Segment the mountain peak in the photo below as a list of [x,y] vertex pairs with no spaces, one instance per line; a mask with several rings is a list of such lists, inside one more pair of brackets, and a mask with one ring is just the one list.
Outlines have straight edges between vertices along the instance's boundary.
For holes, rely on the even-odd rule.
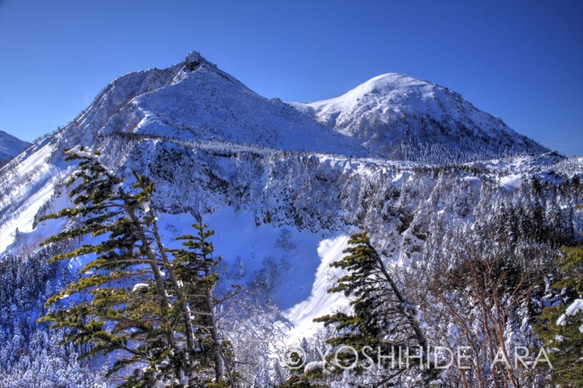
[[306,104],[293,103],[296,108],[313,117],[319,122],[341,133],[357,139],[370,150],[378,153],[383,157],[391,159],[403,159],[434,163],[451,162],[462,162],[481,159],[495,158],[524,153],[541,153],[549,151],[532,140],[515,132],[500,119],[478,109],[456,92],[441,86],[403,74],[395,73],[386,73],[370,79],[338,97]]
[[78,144],[91,145],[95,139],[101,139],[107,136],[131,133],[135,136],[165,137],[207,145],[224,143],[226,148],[236,144],[240,147],[335,153],[365,156],[366,150],[354,140],[320,124],[279,100],[269,100],[253,92],[240,82],[204,58],[200,53],[193,51],[188,54],[183,61],[166,69],[152,69],[128,74],[117,79],[98,96],[93,104],[71,125],[65,128],[67,135],[61,137],[67,148]]
[[376,87],[393,89],[398,88],[417,86],[437,86],[427,81],[418,79],[409,75],[400,73],[385,73],[372,78],[361,85],[362,86]]
[[322,107],[333,108],[342,110],[355,108],[356,105],[362,105],[372,100],[386,104],[393,103],[391,104],[400,103],[403,99],[415,96],[424,99],[433,96],[433,90],[439,86],[425,81],[423,81],[408,75],[397,73],[386,73],[372,78],[355,87],[342,95],[338,97],[315,102],[309,104],[317,110]]
[[186,70],[191,72],[201,65],[210,63],[200,54],[201,53],[195,51],[191,51],[186,57],[183,63],[183,68]]
[[195,51],[192,51],[186,55],[185,63],[199,63],[204,59],[199,52]]

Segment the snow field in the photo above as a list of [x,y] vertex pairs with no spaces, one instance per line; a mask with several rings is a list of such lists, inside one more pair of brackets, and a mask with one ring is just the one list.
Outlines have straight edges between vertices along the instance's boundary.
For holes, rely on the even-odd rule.
[[[209,239],[214,243],[215,255],[221,255],[226,268],[226,275],[221,279],[224,285],[236,284],[244,287],[261,271],[266,268],[275,270],[268,275],[273,276],[273,290],[266,290],[292,326],[286,338],[292,343],[303,338],[313,336],[322,325],[313,322],[313,319],[349,304],[341,294],[328,294],[327,290],[333,286],[339,274],[339,270],[330,268],[331,263],[341,258],[350,236],[343,234],[326,235],[302,231],[288,227],[275,227],[270,224],[255,225],[254,215],[248,211],[236,211],[230,207],[225,207],[211,214],[203,215],[203,221],[216,233]],[[180,234],[191,233],[195,218],[188,214],[172,215],[165,214],[160,216],[160,224],[167,240]]]

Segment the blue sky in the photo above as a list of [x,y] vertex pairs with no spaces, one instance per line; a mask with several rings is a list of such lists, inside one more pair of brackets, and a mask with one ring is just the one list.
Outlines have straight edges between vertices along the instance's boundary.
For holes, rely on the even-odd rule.
[[513,129],[569,156],[583,156],[583,0],[487,0],[392,0],[356,1],[328,0],[312,1],[258,0],[178,1],[0,0],[0,129],[29,141],[65,125],[89,105],[98,92],[114,79],[125,73],[153,67],[163,68],[182,61],[189,51],[195,50],[263,96],[305,102],[334,97],[377,75],[389,72],[405,73],[455,90],[480,109],[500,117]]

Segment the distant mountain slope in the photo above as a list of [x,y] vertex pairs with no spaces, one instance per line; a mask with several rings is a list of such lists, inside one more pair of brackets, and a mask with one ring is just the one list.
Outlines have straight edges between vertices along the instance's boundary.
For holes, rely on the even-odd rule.
[[307,104],[293,103],[295,107],[313,117],[320,123],[359,140],[365,146],[386,158],[411,160],[434,163],[465,162],[474,160],[496,158],[524,153],[537,154],[550,151],[532,140],[515,132],[500,119],[477,109],[458,94],[446,88],[402,74],[388,73],[374,78],[358,86],[339,97]]
[[19,139],[3,131],[0,131],[0,166],[10,160],[23,151],[32,144]]

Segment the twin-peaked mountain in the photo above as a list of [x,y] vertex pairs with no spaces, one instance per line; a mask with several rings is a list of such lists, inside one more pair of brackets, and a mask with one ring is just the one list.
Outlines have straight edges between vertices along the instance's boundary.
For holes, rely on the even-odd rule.
[[404,75],[388,74],[373,78],[338,98],[307,104],[294,103],[287,104],[277,99],[267,99],[258,95],[196,53],[190,53],[184,62],[163,70],[153,69],[124,75],[113,82],[98,96],[92,105],[62,132],[68,144],[92,143],[95,138],[118,133],[162,136],[205,143],[229,143],[280,150],[308,151],[435,163],[446,163],[493,158],[527,153],[540,154],[548,150],[509,128],[499,119],[477,109],[458,94],[442,87]]
[[378,76],[358,86],[339,97],[307,104],[293,104],[299,109],[311,115],[319,122],[357,140],[371,151],[376,152],[384,158],[411,160],[434,163],[446,163],[484,159],[527,153],[542,153],[546,150],[535,142],[509,128],[502,120],[477,109],[458,94],[446,88],[402,74],[390,73]]

